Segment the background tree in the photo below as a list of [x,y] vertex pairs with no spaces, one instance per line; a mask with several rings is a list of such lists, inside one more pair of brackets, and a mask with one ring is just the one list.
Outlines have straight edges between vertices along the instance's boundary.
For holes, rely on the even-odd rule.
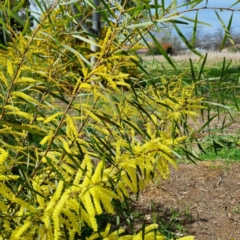
[[158,28],[159,31],[156,30],[156,34],[154,33],[159,42],[159,43],[164,44],[170,44],[174,50],[175,51],[179,51],[179,48],[180,50],[182,46],[182,42],[178,35],[174,32],[174,30],[173,26],[169,23],[170,24],[165,24]]
[[[219,28],[214,31],[210,31],[204,28],[205,27],[201,27],[197,29],[195,38],[195,42],[194,46],[200,48],[207,50],[210,50],[219,51],[221,47],[225,34],[223,29],[221,28]],[[230,33],[236,45],[237,44],[239,43],[239,32],[235,31],[232,29],[230,29]],[[231,47],[229,46],[234,46],[228,38],[225,43],[224,48]],[[191,43],[192,40],[192,32],[188,32],[186,36]]]

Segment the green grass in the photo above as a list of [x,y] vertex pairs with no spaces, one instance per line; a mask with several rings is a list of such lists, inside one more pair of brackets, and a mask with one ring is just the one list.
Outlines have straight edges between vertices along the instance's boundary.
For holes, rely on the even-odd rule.
[[202,160],[212,160],[210,161],[222,160],[226,163],[235,162],[239,162],[240,164],[240,145],[239,147],[240,142],[239,141],[240,135],[238,134],[234,135],[231,135],[208,137],[202,145],[203,145],[205,153],[200,154],[199,158]]
[[240,149],[238,148],[233,147],[229,148],[223,147],[222,149],[217,151],[217,153],[212,149],[207,150],[207,154],[201,154],[200,157],[201,160],[208,160],[215,161],[220,159],[224,160],[225,163],[235,162],[239,162],[240,164]]

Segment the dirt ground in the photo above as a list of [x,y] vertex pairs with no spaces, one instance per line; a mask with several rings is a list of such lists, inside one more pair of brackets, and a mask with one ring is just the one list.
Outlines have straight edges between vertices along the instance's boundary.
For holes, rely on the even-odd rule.
[[194,235],[196,240],[236,240],[240,239],[240,164],[236,164],[226,165],[219,162],[198,162],[197,166],[193,164],[180,164],[178,171],[171,169],[171,176],[169,180],[153,184],[146,189],[140,196],[135,206],[135,210],[142,213],[145,219],[149,222],[155,217],[159,222],[169,222],[168,231],[173,232],[178,236],[187,235]]

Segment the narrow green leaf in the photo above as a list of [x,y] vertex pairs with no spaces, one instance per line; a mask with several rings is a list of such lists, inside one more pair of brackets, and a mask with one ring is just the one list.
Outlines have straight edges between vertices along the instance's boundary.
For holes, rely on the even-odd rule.
[[[141,129],[137,127],[129,121],[125,119],[121,120],[130,126],[137,132],[142,136],[144,136],[144,135]],[[150,137],[149,134],[148,137]]]
[[150,31],[148,31],[149,35],[150,35],[154,42],[154,43],[161,53],[172,67],[175,69],[176,69],[176,67],[172,60],[168,55],[161,45],[158,41]]
[[12,11],[16,13],[17,12],[22,8],[24,3],[26,2],[23,0],[24,1],[19,1],[19,3],[12,8]]
[[142,225],[142,240],[146,239],[145,238],[145,234],[146,222],[144,218]]
[[165,0],[161,0],[162,10],[163,12],[165,9]]
[[80,53],[71,47],[64,44],[61,44],[64,48],[70,51],[75,54],[75,55],[80,57],[87,65],[92,66],[90,62]]
[[177,0],[173,0],[174,11],[176,14],[177,10]]
[[46,155],[45,159],[46,157],[47,162],[53,170],[55,174],[56,173],[59,177],[59,178],[65,182],[65,178],[63,177],[62,173],[58,171],[58,170],[52,162],[52,160],[48,157]]
[[45,136],[46,134],[46,132],[42,131],[42,132],[38,130],[32,129],[28,127],[21,125],[17,124],[4,121],[0,121],[1,126],[2,125],[5,125],[13,128],[13,129],[26,131],[31,133],[34,134],[41,136]]
[[30,23],[29,18],[27,18],[23,29],[22,32],[23,35],[27,34],[25,33],[28,32],[30,29]]
[[79,0],[69,0],[71,1],[64,2],[60,2],[59,5],[68,5],[79,2]]
[[197,80],[198,81],[199,81],[203,73],[204,69],[208,54],[206,54],[201,65]]
[[[194,82],[196,85],[196,79],[195,72],[192,60],[193,59],[189,58],[190,65],[191,75]],[[196,86],[195,85],[195,94],[197,90]]]
[[197,31],[198,16],[198,12],[197,11],[195,18],[194,26],[193,30],[192,41],[191,45],[192,43],[192,46],[195,46],[195,42]]
[[135,59],[131,58],[131,61],[144,72],[147,74],[149,74],[148,70],[144,67],[142,65],[140,61],[136,61]]
[[[193,19],[185,16],[183,16],[180,18],[187,20],[187,21],[195,23],[195,20],[197,19]],[[208,23],[200,21],[201,20],[198,20],[198,24],[207,25],[205,26],[210,26],[211,28],[212,25]]]
[[152,122],[154,125],[154,120],[153,122],[152,118],[147,110],[148,109],[143,108],[141,104],[134,100],[130,102],[129,103],[135,106],[138,110],[139,111],[140,111],[146,114],[146,115]]
[[208,121],[204,123],[204,124],[198,131],[200,132],[205,129],[206,126],[209,126],[210,122],[217,116],[219,115],[217,114],[213,115],[210,119],[210,117],[208,117]]
[[131,29],[135,28],[144,27],[150,26],[158,23],[169,22],[178,18],[182,17],[182,15],[173,15],[175,16],[167,17],[166,17],[153,21],[144,22],[136,24],[133,24],[126,26],[126,28]]
[[176,31],[182,40],[186,45],[190,51],[191,51],[197,55],[202,58],[202,55],[196,50],[194,48],[189,42],[184,35],[180,30],[174,22],[173,25]]
[[158,0],[154,0],[155,10],[155,14],[157,20],[159,18],[158,9]]
[[95,42],[91,40],[86,38],[79,35],[73,35],[75,34],[71,35],[72,36],[81,40],[84,42],[88,43],[92,45],[94,45],[98,47],[98,44]]
[[122,127],[120,126],[116,123],[111,120],[105,116],[102,116],[96,113],[94,113],[97,117],[101,119],[103,123],[108,122],[106,123],[110,123],[110,124],[115,126],[119,129]]
[[230,30],[232,22],[233,17],[233,13],[232,12],[227,28],[224,22],[221,17],[217,11],[215,11],[216,14],[225,32],[225,35],[222,42],[220,49],[221,51],[224,47],[227,39],[231,40],[230,41],[233,45],[235,44],[233,39],[230,33]]
[[[136,24],[132,24],[125,27],[128,29],[131,29],[136,28],[145,27],[155,24],[151,21],[147,21],[149,22],[144,22]],[[119,27],[122,28],[122,27],[123,26]]]
[[202,159],[200,159],[196,156],[190,152],[190,151],[183,147],[181,147],[179,148],[183,150],[182,151],[186,154],[185,155],[187,158],[188,159],[193,163],[196,165],[197,165],[195,161],[192,159],[200,160]]
[[104,6],[106,10],[107,8],[108,13],[115,19],[116,19],[116,17],[113,11],[109,8],[109,4],[107,4],[105,0],[100,0],[100,1]]

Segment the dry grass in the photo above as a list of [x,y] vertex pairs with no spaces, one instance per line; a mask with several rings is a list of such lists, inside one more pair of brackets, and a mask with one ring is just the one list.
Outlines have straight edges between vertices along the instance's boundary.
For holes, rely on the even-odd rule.
[[[231,67],[239,67],[240,65],[240,52],[230,53],[232,52],[209,52],[206,64],[207,67],[219,67],[223,61],[224,57],[225,57],[227,61],[228,63],[231,59],[232,61]],[[200,59],[200,57],[190,52],[189,53],[181,54],[176,56],[172,56],[172,58],[178,65],[183,66],[189,66],[189,59],[191,58],[194,63],[197,63]],[[163,56],[159,55],[157,56],[147,56],[143,57],[144,60],[149,61],[153,60],[154,59],[159,61],[159,60],[163,63],[167,63],[167,61]]]

